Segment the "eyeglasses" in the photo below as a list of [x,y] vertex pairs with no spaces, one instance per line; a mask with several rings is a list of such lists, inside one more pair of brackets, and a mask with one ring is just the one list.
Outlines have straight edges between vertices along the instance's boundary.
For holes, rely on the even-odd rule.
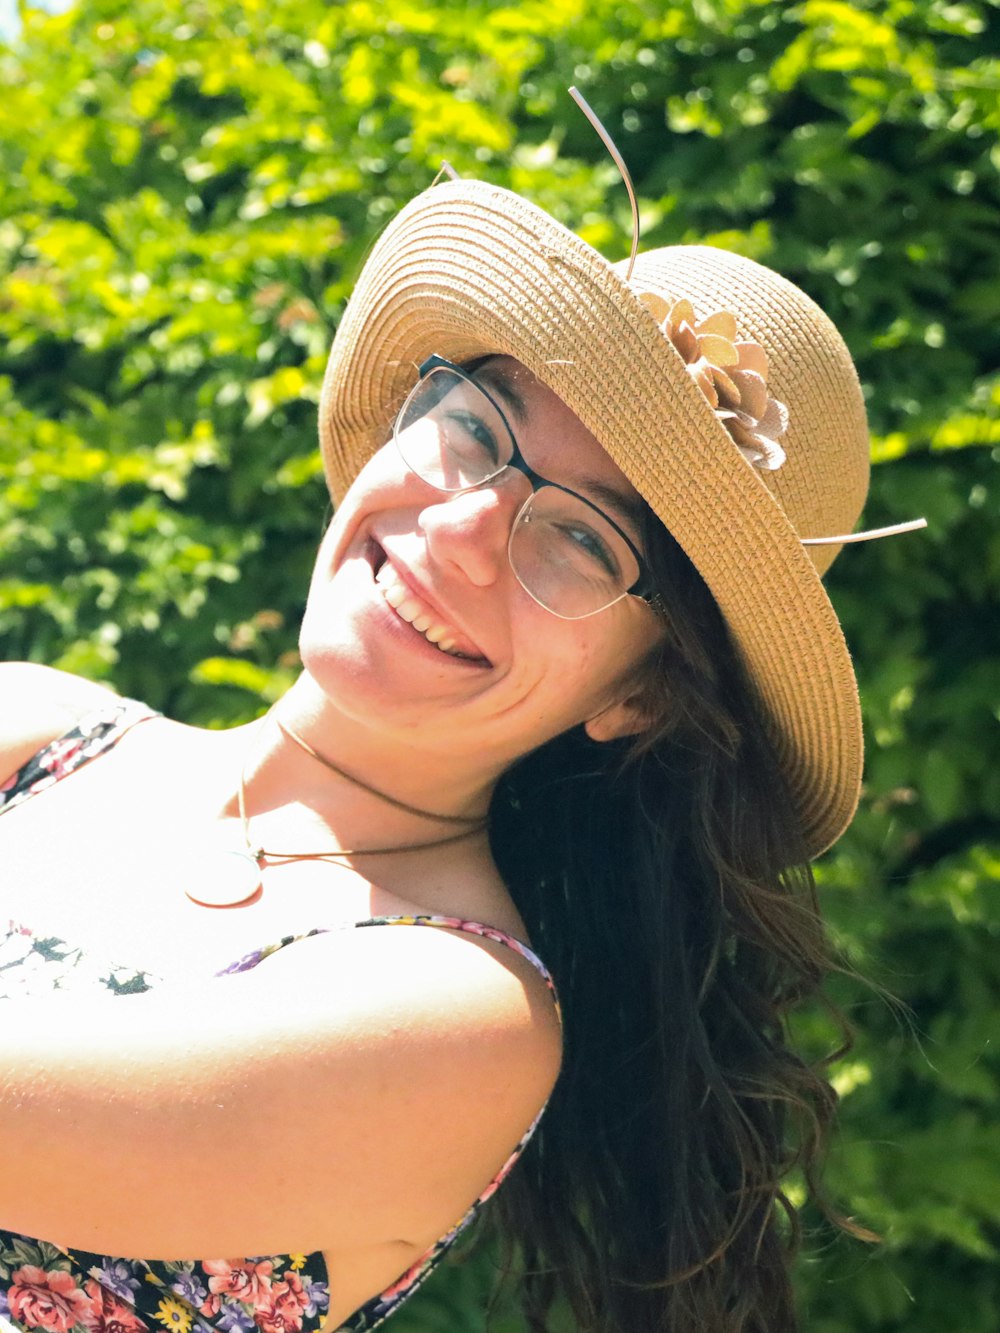
[[657,608],[660,604],[648,569],[634,543],[610,517],[586,498],[537,474],[524,459],[504,412],[476,378],[441,357],[431,356],[420,368],[420,380],[407,397],[395,421],[392,440],[408,469],[440,492],[456,493],[482,486],[512,467],[527,478],[533,490],[513,521],[508,543],[509,564],[523,589],[541,606],[560,618],[572,620],[592,616],[631,594]]

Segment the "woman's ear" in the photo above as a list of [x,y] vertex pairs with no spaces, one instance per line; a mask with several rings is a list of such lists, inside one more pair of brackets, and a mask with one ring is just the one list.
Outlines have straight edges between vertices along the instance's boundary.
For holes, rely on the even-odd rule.
[[599,742],[610,741],[645,732],[653,722],[653,717],[647,691],[638,689],[619,701],[611,704],[584,724],[584,730],[591,740]]

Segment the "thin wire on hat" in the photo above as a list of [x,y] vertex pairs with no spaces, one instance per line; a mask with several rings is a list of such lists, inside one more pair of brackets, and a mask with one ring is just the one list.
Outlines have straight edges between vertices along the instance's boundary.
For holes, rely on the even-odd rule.
[[[630,281],[638,251],[639,233],[639,213],[633,184],[629,170],[620,152],[606,129],[587,101],[575,86],[570,86],[568,92],[582,111],[602,141],[617,166],[627,190],[632,212],[632,236],[630,256],[625,274],[626,284]],[[816,546],[854,544],[926,528],[927,520],[922,517],[897,524],[842,535],[802,538],[797,538],[803,546]],[[442,170],[452,171],[449,164],[442,162]],[[440,171],[435,181],[442,175]]]
[[801,545],[814,546],[857,543],[925,528],[929,525],[924,517],[900,523],[850,534],[823,537],[799,538]]
[[446,176],[451,181],[457,181],[462,179],[460,175],[452,165],[446,159],[442,159],[438,171],[431,182],[429,188],[433,188],[441,180],[442,176]]
[[633,183],[628,169],[621,154],[612,140],[610,135],[584,97],[575,86],[570,86],[568,92],[583,112],[604,144],[619,170],[629,197],[632,213],[632,240],[629,261],[625,276],[626,284],[630,281],[638,250],[639,234],[639,213]]
[[[630,281],[638,251],[640,225],[638,207],[633,183],[627,165],[609,133],[584,97],[575,86],[569,86],[568,91],[596,132],[618,168],[628,194],[632,215],[632,234],[630,254],[625,276],[626,283]],[[821,546],[855,544],[919,530],[928,527],[926,518],[921,517],[900,523],[846,534],[797,538],[802,546]],[[448,160],[442,159],[438,170],[431,183],[432,188],[445,176],[454,183],[463,179]]]

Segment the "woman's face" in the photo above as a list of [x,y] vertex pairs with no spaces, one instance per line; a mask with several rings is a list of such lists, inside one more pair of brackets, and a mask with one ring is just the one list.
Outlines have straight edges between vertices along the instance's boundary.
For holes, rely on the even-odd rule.
[[[393,732],[436,752],[479,755],[486,771],[498,773],[523,754],[581,722],[600,741],[643,728],[638,668],[663,634],[661,623],[649,607],[631,596],[585,619],[563,620],[543,608],[524,591],[510,566],[507,545],[513,519],[531,491],[527,479],[512,469],[474,490],[441,493],[409,471],[390,442],[363,468],[340,505],[319,552],[301,635],[303,664],[338,709],[383,732]],[[484,364],[475,375],[505,411],[525,459],[537,473],[588,498],[610,515],[642,550],[635,513],[642,501],[598,443],[560,399],[516,361],[497,357]]]

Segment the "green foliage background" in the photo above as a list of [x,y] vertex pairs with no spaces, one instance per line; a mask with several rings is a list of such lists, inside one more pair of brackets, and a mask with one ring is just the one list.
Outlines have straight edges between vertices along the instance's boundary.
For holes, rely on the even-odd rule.
[[[495,180],[527,194],[613,258],[628,249],[628,207],[614,168],[564,90],[576,81],[612,130],[636,177],[646,245],[696,239],[749,253],[809,289],[845,332],[867,390],[874,436],[870,525],[926,514],[930,532],[846,551],[829,581],[857,660],[868,726],[867,785],[857,822],[818,870],[833,929],[851,963],[903,999],[912,1021],[846,979],[833,988],[860,1028],[854,1052],[835,1069],[845,1109],[829,1182],[846,1210],[885,1236],[874,1249],[833,1237],[817,1223],[799,1274],[810,1333],[995,1333],[1000,1305],[1000,1061],[996,1040],[1000,983],[999,507],[1000,413],[1000,15],[995,0],[703,1],[528,0],[518,5],[376,0],[86,0],[58,19],[27,10],[21,42],[0,54],[0,631],[4,657],[37,659],[110,682],[181,719],[217,726],[252,716],[295,675],[295,629],[327,504],[314,443],[316,399],[327,347],[371,237],[449,159],[460,173]],[[479,1330],[488,1253],[438,1275],[394,1322],[397,1333]],[[801,1021],[802,1039],[820,1051],[831,1035],[818,1013]]]

